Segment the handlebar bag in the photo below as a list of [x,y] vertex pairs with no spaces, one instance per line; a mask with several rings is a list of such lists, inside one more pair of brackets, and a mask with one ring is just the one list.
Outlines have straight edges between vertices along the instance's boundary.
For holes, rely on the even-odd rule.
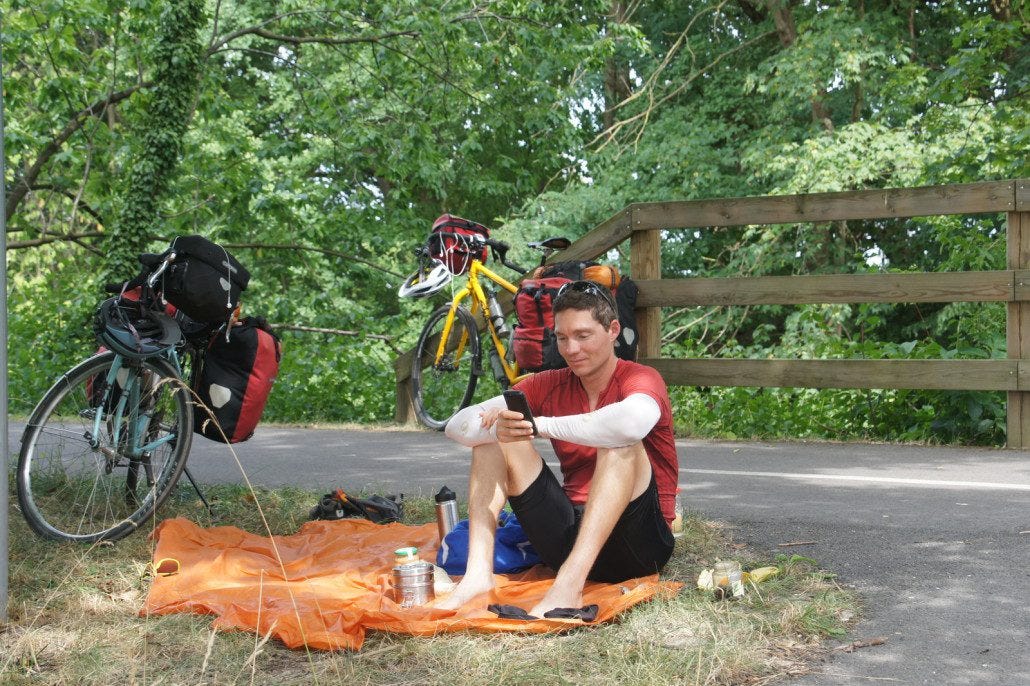
[[489,238],[489,230],[484,225],[449,214],[443,214],[434,222],[426,244],[431,257],[445,264],[453,275],[464,274],[469,270],[473,259],[485,261],[488,255],[488,248],[485,241]]
[[194,320],[212,324],[224,323],[239,305],[241,292],[246,289],[250,278],[249,272],[223,247],[199,235],[176,237],[169,249],[178,255],[162,277],[161,287],[164,297],[178,309]]
[[233,443],[245,441],[251,437],[260,419],[278,372],[281,355],[281,344],[263,318],[247,317],[231,329],[227,341],[225,335],[215,335],[200,363],[194,386],[199,402],[194,408],[194,431],[214,441]]

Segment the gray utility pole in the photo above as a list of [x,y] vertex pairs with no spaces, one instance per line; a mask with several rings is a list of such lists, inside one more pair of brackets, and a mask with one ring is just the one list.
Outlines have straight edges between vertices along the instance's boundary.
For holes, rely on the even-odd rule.
[[[0,322],[0,418],[0,490],[0,623],[7,623],[8,597],[9,530],[8,513],[8,498],[9,480],[8,461],[9,457],[8,432],[7,343],[6,223],[5,218],[6,179],[4,146],[3,95],[3,75],[2,44],[0,44],[0,259]],[[0,27],[2,27],[2,17],[0,17]]]

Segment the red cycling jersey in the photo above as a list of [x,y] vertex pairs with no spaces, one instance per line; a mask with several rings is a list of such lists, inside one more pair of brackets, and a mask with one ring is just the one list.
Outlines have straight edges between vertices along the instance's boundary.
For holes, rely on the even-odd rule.
[[[664,381],[658,372],[652,368],[630,361],[619,359],[611,380],[599,397],[596,409],[618,402],[635,393],[643,393],[653,398],[658,404],[661,412],[659,420],[642,441],[651,463],[657,486],[663,516],[670,522],[675,518],[675,499],[678,483],[678,462],[672,424],[671,404]],[[592,412],[587,394],[580,381],[568,368],[537,373],[520,382],[515,388],[523,391],[534,415],[557,417]],[[563,487],[571,502],[582,505],[586,502],[596,462],[596,448],[552,439],[551,443],[558,457],[563,477]]]

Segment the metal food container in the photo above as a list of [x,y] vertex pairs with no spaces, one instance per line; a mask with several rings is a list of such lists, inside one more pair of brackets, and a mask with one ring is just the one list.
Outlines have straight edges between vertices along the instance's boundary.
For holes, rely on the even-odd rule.
[[395,601],[403,608],[408,608],[423,605],[434,599],[434,577],[433,566],[427,562],[419,561],[408,564],[395,566],[392,571],[394,595]]

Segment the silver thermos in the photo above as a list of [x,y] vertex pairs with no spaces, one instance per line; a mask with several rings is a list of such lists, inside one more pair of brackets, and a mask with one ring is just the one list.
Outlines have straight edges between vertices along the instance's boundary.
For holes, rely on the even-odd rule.
[[457,523],[458,519],[458,514],[456,498],[456,494],[445,486],[435,496],[435,501],[438,529],[441,542],[444,538],[454,527]]

